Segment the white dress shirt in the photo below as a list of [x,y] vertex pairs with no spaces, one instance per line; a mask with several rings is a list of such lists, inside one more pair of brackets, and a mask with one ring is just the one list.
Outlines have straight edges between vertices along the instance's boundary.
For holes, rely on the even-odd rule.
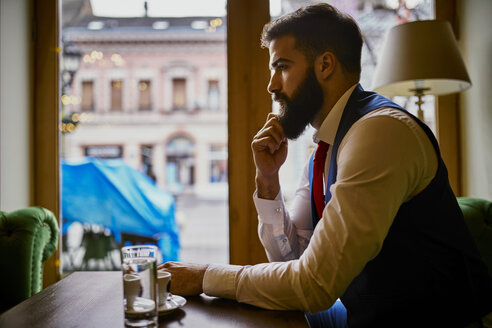
[[[393,108],[381,108],[366,115],[352,125],[339,146],[337,157],[337,180],[330,188],[332,198],[325,207],[322,218],[313,231],[311,212],[311,200],[307,163],[290,209],[286,208],[280,191],[275,200],[266,200],[253,196],[258,215],[260,239],[271,262],[252,266],[221,265],[211,264],[205,273],[203,285],[204,292],[209,295],[234,299],[268,309],[293,309],[312,312],[328,309],[344,292],[350,283],[362,270],[367,262],[377,255],[400,206],[425,189],[437,171],[437,158],[434,148],[425,133],[415,121],[404,112]],[[339,99],[322,124],[315,137],[330,144],[325,167],[325,177],[328,173],[331,150],[343,110],[356,85],[354,85]]]

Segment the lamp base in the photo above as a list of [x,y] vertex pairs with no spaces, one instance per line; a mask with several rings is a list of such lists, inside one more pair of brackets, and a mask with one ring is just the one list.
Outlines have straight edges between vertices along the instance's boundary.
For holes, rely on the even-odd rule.
[[423,109],[422,111],[422,106],[424,102],[422,98],[424,96],[424,92],[429,91],[430,91],[430,88],[414,88],[416,89],[412,89],[408,90],[411,91],[415,92],[415,96],[419,99],[414,103],[417,105],[418,105],[418,110],[417,115],[419,119],[425,123]]

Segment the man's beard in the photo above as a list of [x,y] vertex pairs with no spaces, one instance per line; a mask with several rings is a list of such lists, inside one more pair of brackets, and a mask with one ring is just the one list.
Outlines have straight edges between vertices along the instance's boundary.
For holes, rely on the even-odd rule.
[[295,140],[302,134],[308,125],[313,121],[320,110],[323,103],[323,92],[321,87],[316,78],[313,66],[307,69],[305,78],[295,91],[290,100],[285,94],[274,94],[274,100],[277,101],[282,100],[283,102],[280,107],[279,121],[284,130],[284,134],[288,139]]

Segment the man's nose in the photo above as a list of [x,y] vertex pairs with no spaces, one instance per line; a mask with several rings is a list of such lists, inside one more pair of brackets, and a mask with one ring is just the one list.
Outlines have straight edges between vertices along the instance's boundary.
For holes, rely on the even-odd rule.
[[278,78],[278,76],[274,71],[271,75],[271,76],[267,89],[270,94],[278,93],[281,89],[281,84]]

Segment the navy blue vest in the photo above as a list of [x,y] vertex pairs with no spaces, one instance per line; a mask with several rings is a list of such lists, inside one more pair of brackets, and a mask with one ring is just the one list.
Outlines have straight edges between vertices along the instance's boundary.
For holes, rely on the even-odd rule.
[[[350,284],[341,298],[348,312],[348,327],[421,327],[434,325],[434,327],[460,327],[492,311],[492,281],[475,245],[448,181],[447,170],[441,157],[438,144],[431,130],[414,116],[409,114],[422,127],[434,146],[438,160],[438,167],[436,175],[427,188],[408,202],[402,204],[384,241],[382,249],[376,257],[367,263],[363,270]],[[405,110],[389,100],[375,93],[364,91],[359,84],[350,97],[342,115],[332,150],[325,199],[326,203],[332,198],[328,188],[336,182],[337,168],[336,159],[339,145],[347,132],[354,123],[364,115],[381,107],[392,107]],[[317,212],[312,201],[312,212],[314,226],[318,221]],[[310,182],[312,185],[312,157],[310,167]]]

